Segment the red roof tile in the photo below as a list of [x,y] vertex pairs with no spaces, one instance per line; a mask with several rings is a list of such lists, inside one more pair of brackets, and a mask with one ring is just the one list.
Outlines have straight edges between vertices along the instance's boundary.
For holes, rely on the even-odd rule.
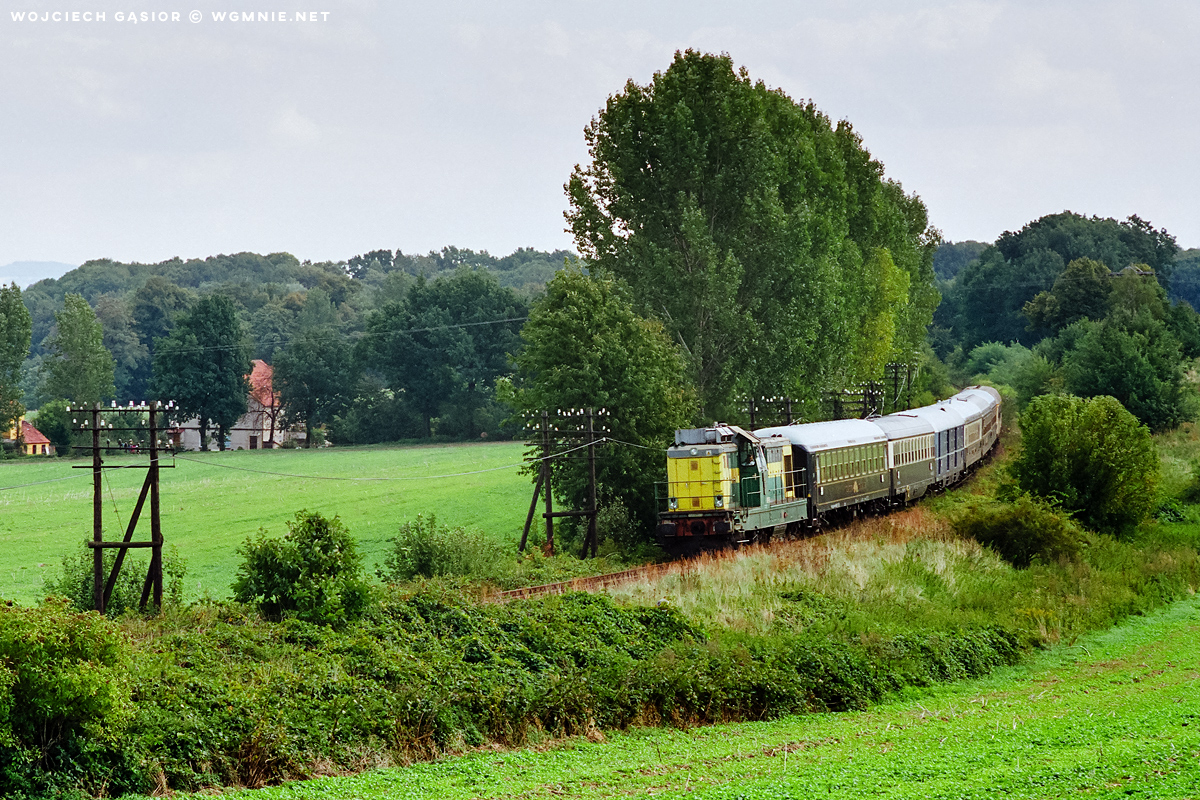
[[21,420],[23,442],[26,444],[50,444],[50,440],[39,431],[29,422]]

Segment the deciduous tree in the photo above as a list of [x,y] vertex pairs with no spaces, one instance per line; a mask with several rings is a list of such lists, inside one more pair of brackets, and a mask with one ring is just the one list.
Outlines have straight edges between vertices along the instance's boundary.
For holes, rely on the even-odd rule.
[[[519,370],[510,400],[518,410],[531,413],[560,408],[606,408],[612,437],[625,444],[606,445],[596,470],[600,503],[619,498],[648,528],[655,515],[653,485],[663,468],[663,450],[672,442],[674,429],[686,425],[695,411],[695,398],[686,379],[686,366],[659,321],[641,318],[635,313],[627,290],[615,277],[587,275],[577,266],[561,271],[547,286],[546,295],[535,304],[522,333],[526,345],[517,358]],[[556,464],[553,480],[555,495],[578,508],[584,507],[586,493],[586,469],[581,459]]]
[[1149,430],[1113,397],[1084,399],[1065,395],[1046,395],[1033,399],[1021,417],[1022,449],[1010,467],[1018,487],[1027,493],[1058,502],[1080,522],[1093,530],[1118,534],[1126,533],[1149,514],[1155,503],[1159,461]]
[[77,404],[93,404],[111,397],[114,392],[114,359],[103,343],[103,328],[92,308],[82,296],[68,293],[64,299],[64,308],[55,315],[56,325],[48,341],[49,354],[44,363],[46,374],[45,394],[51,397],[65,399]]
[[22,301],[20,288],[14,283],[9,286],[0,285],[0,431],[7,432],[11,425],[23,415],[24,409],[21,403],[22,391],[20,387],[22,365],[29,352],[31,340],[31,316]]
[[[500,286],[494,276],[480,270],[461,266],[452,276],[428,282],[419,278],[409,289],[403,302],[387,302],[369,317],[361,354],[367,365],[385,377],[390,388],[399,393],[425,421],[426,435],[432,435],[432,420],[447,403],[465,407],[467,420],[473,419],[473,410],[486,399],[496,378],[510,371],[509,356],[521,347],[520,330],[528,306],[513,291]],[[474,430],[461,431],[471,437]]]
[[[613,273],[630,283],[640,312],[662,319],[669,336],[683,347],[706,415],[728,412],[736,390],[797,393],[810,398],[832,385],[876,376],[859,372],[880,367],[879,349],[914,360],[939,297],[933,286],[932,258],[937,239],[920,200],[889,180],[848,123],[834,124],[813,105],[797,102],[734,69],[731,59],[688,50],[644,87],[629,81],[584,131],[591,162],[575,169],[566,187],[571,205],[567,217],[578,247],[592,269]],[[873,286],[871,277],[889,262],[908,278]],[[891,307],[891,320],[878,312],[878,300],[890,298],[903,285],[908,302]],[[882,344],[872,338],[882,333],[893,337]]]
[[286,421],[303,423],[306,432],[305,447],[311,446],[314,427],[331,421],[335,414],[343,410],[353,395],[358,376],[350,345],[333,326],[318,326],[303,330],[278,354],[274,366],[274,386],[279,393]]
[[179,409],[178,418],[198,417],[202,449],[207,449],[207,432],[212,425],[218,428],[218,448],[224,449],[225,433],[247,409],[248,375],[251,368],[249,347],[232,301],[219,295],[202,298],[182,317],[167,337],[157,340],[154,361],[153,391],[159,399],[175,401]]

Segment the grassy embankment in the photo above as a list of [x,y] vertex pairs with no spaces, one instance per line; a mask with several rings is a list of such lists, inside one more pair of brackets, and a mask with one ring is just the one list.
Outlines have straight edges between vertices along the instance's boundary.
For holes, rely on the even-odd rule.
[[576,736],[547,749],[500,752],[486,750],[438,762],[231,794],[231,800],[381,800],[393,798],[591,798],[653,794],[657,797],[766,798],[801,797],[973,798],[1062,796],[1194,798],[1200,783],[1200,647],[1200,602],[1193,598],[1146,616],[1131,618],[1116,628],[1038,653],[1023,665],[1000,669],[988,677],[910,692],[907,696],[863,712],[791,716],[779,720],[688,729],[652,728],[609,734],[605,742]]
[[[188,569],[184,594],[191,600],[207,594],[226,598],[239,561],[235,548],[261,528],[278,537],[297,510],[306,509],[341,518],[357,539],[369,565],[381,560],[387,541],[405,521],[433,512],[446,522],[476,528],[515,546],[528,506],[532,483],[516,467],[446,478],[430,477],[485,470],[520,463],[525,448],[520,442],[478,444],[302,450],[248,451],[188,455],[162,474],[162,522],[166,544],[177,547]],[[70,468],[91,463],[81,459],[18,459],[0,463],[0,598],[29,604],[43,597],[43,577],[59,573],[63,556],[78,552],[91,536],[92,491],[90,470]],[[144,469],[108,470],[105,487],[106,538],[119,540],[125,531],[117,519],[127,523],[145,476]],[[145,464],[146,458],[106,456],[109,464]],[[144,572],[145,553],[134,552],[128,561]],[[143,516],[138,537],[149,538],[147,517]],[[43,481],[56,481],[8,491],[3,488]]]

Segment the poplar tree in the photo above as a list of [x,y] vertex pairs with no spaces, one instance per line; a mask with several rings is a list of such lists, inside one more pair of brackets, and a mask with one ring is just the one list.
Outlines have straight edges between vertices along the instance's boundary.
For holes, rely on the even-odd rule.
[[56,325],[47,342],[49,353],[44,364],[46,372],[45,394],[52,398],[62,398],[77,404],[93,404],[111,397],[114,393],[114,359],[103,343],[103,328],[94,311],[80,294],[67,294],[64,299],[64,308],[55,315]]
[[932,256],[940,235],[929,226],[924,203],[887,178],[847,121],[834,124],[810,102],[798,102],[735,69],[730,58],[687,50],[644,86],[629,81],[584,130],[591,162],[576,167],[566,187],[570,203],[567,219],[579,250],[592,268],[627,280],[640,313],[658,318],[684,351],[707,418],[730,412],[737,391],[792,394],[814,400],[821,390],[878,376],[889,357],[914,362],[939,297],[933,286]]
[[22,301],[20,288],[14,283],[9,286],[0,285],[0,431],[5,433],[25,413],[21,402],[22,392],[19,385],[22,365],[29,352],[31,340],[31,316]]

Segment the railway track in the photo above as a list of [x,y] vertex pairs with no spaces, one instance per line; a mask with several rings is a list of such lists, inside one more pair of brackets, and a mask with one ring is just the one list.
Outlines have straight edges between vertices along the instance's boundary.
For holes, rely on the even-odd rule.
[[692,567],[691,558],[663,563],[647,565],[619,572],[587,577],[576,578],[571,580],[499,592],[486,598],[486,602],[499,603],[578,591],[597,591],[634,582],[638,580],[655,578],[670,574],[679,574],[689,571]]

